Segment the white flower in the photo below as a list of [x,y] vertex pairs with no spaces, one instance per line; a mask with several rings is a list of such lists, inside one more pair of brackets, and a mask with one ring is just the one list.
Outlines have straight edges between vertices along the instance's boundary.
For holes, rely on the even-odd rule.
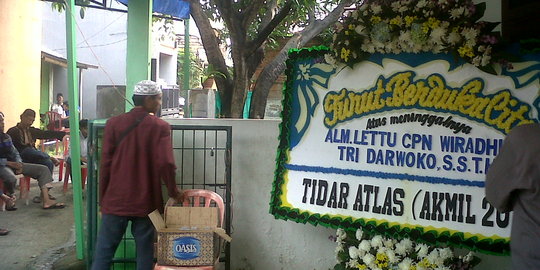
[[446,35],[446,30],[440,27],[439,27],[432,30],[430,35],[431,39],[431,43],[432,42],[436,44],[441,44],[443,41],[443,39]]
[[362,36],[366,36],[368,34],[364,31],[366,30],[364,26],[363,25],[359,25],[355,28],[355,32]]
[[460,33],[452,32],[448,35],[448,42],[453,45],[454,45],[461,41],[461,36],[458,34]]
[[395,2],[391,3],[391,7],[395,12],[399,12],[399,11],[402,6],[400,2],[401,1],[393,1]]
[[371,244],[369,240],[362,240],[359,245],[358,248],[358,249],[366,252],[370,251],[371,247]]
[[380,5],[373,4],[375,5],[371,5],[371,10],[373,13],[374,14],[378,14],[383,11],[382,10],[382,9]]
[[400,13],[404,13],[408,11],[408,7],[406,5],[404,5],[402,6],[398,9],[399,14]]
[[352,260],[349,260],[346,264],[347,267],[352,268],[356,268],[358,264],[358,261],[356,260],[350,259]]
[[453,9],[450,12],[450,18],[455,20],[460,18],[463,14],[465,10],[465,8],[464,7],[461,7]]
[[422,45],[420,44],[413,44],[415,45],[411,48],[413,53],[418,53],[422,51]]
[[336,232],[336,235],[338,239],[345,239],[346,237],[346,233],[342,228],[338,228]]
[[390,263],[394,264],[398,262],[398,258],[393,250],[389,249],[387,251],[386,249],[386,254],[388,257]]
[[429,255],[427,256],[427,260],[431,263],[437,265],[443,265],[444,261],[439,257],[439,253],[437,249],[433,249],[435,250],[431,251]]
[[348,251],[349,255],[352,259],[357,259],[358,257],[358,249],[354,246],[350,247],[349,247]]
[[397,243],[395,246],[395,250],[396,254],[401,255],[406,255],[407,251],[407,250],[403,244],[401,243]]
[[387,239],[383,241],[384,246],[387,248],[393,248],[394,244],[394,240],[392,239]]
[[356,232],[356,239],[358,240],[362,240],[363,235],[363,231],[360,229],[359,228]]
[[490,63],[491,59],[491,56],[489,55],[484,54],[482,57],[482,59],[480,65],[483,66],[484,66]]
[[399,270],[409,270],[411,268],[412,264],[413,263],[411,258],[404,258],[402,262],[398,264],[398,266]]
[[434,46],[433,45],[432,52],[435,53],[439,53],[443,52],[446,48],[443,44],[438,44]]
[[375,256],[369,253],[365,255],[362,259],[364,263],[365,264],[369,266],[370,265],[375,262]]
[[464,262],[468,262],[472,261],[474,253],[473,252],[469,252],[463,259]]
[[337,61],[336,60],[333,56],[329,54],[325,54],[324,57],[326,62],[331,65],[334,66],[336,66]]
[[479,66],[480,66],[482,58],[481,56],[476,56],[472,59],[472,63],[473,65],[478,67]]
[[409,238],[406,238],[402,239],[400,243],[404,246],[407,251],[411,249],[412,249],[413,245],[413,243]]
[[473,28],[464,28],[461,32],[462,35],[467,41],[471,40],[475,40],[479,33],[477,29]]
[[425,258],[427,256],[429,249],[429,247],[427,245],[423,244],[419,244],[418,246],[417,244],[416,250],[418,254],[418,257],[421,259]]
[[370,53],[375,53],[375,48],[371,42],[364,42],[361,47],[362,51],[364,51]]
[[427,1],[425,0],[422,0],[418,1],[418,2],[416,6],[419,8],[422,8],[426,6],[427,5]]
[[377,235],[372,238],[371,246],[372,245],[374,247],[382,247],[383,245],[383,240],[382,236],[378,235]]
[[442,259],[444,260],[453,256],[453,253],[451,249],[449,248],[442,248],[444,249],[440,249],[439,254],[441,258]]
[[344,247],[340,245],[338,245],[337,247],[336,245],[335,252],[337,254],[345,249],[342,248]]

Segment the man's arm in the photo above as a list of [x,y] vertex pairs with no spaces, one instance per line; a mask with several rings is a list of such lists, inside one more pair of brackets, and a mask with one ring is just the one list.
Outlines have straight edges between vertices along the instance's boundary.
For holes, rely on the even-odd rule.
[[107,123],[104,130],[101,159],[100,164],[100,171],[99,194],[99,198],[100,204],[107,188],[110,179],[110,175],[113,157],[115,149],[115,139],[113,127],[110,123]]
[[182,198],[182,193],[178,189],[176,185],[175,177],[176,173],[176,166],[174,160],[172,145],[171,134],[170,127],[167,125],[163,125],[160,127],[159,140],[157,147],[157,151],[153,152],[157,154],[156,159],[158,162],[161,173],[161,178],[163,182],[166,186],[168,191],[168,195],[170,198],[174,198],[177,202],[181,202]]
[[62,131],[43,130],[32,127],[30,127],[30,132],[33,138],[36,139],[53,139],[62,140],[63,138],[66,134],[66,132]]

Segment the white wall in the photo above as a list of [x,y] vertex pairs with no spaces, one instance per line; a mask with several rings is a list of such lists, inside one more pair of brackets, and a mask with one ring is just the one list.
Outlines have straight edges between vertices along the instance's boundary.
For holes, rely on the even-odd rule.
[[[325,270],[333,268],[335,261],[334,254],[335,244],[328,239],[329,236],[335,234],[335,230],[308,224],[299,224],[292,221],[276,220],[269,212],[269,205],[275,166],[276,151],[278,144],[279,120],[236,120],[202,119],[181,119],[168,121],[172,124],[197,125],[213,125],[232,126],[232,194],[233,198],[232,213],[232,234],[233,240],[231,246],[231,270],[276,270],[280,269],[293,270]],[[483,261],[477,269],[483,270],[500,269],[510,269],[508,257],[481,255]]]
[[[126,29],[127,21],[127,13],[114,12],[95,9],[86,9],[84,20],[79,17],[79,8],[77,8],[76,16],[77,46],[77,61],[99,66],[99,69],[88,69],[83,71],[82,104],[83,117],[92,119],[96,117],[96,85],[125,85],[125,71],[127,35]],[[42,46],[66,57],[65,13],[52,10],[50,2],[42,2]],[[63,93],[67,101],[67,81],[65,81],[67,71],[63,69],[56,69],[56,71],[63,71],[64,75],[60,74],[54,77],[54,88],[53,101],[57,93]]]

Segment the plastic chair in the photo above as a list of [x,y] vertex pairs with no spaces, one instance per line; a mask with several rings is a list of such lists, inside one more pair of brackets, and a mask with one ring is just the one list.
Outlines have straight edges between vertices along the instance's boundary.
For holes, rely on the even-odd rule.
[[[59,131],[64,130],[63,126],[62,125],[62,119],[61,115],[55,112],[51,111],[47,111],[46,114],[48,123],[47,126],[47,130],[55,131]],[[53,140],[42,140],[41,145],[41,151],[45,153],[45,145],[51,144],[54,143],[55,145],[55,153],[58,154],[59,143],[58,145],[59,140],[55,139]]]
[[25,200],[25,204],[28,205],[29,205],[29,198],[30,182],[31,178],[27,176],[22,175],[18,175],[15,177],[19,178],[20,198]]
[[[189,190],[184,190],[184,200],[181,206],[188,207],[212,207],[212,202],[214,202],[216,206],[219,210],[220,221],[219,222],[221,227],[223,226],[224,218],[224,211],[225,209],[223,200],[221,196],[213,191],[200,189],[191,189]],[[154,269],[155,270],[214,270],[214,266],[170,266],[160,265],[156,263]],[[201,197],[204,201],[201,205]]]
[[[71,179],[71,169],[66,162],[69,155],[70,136],[66,134],[63,138],[63,145],[64,149],[63,158],[59,159],[60,163],[59,168],[59,181],[62,181],[63,171],[64,166],[65,168],[65,174],[63,178],[64,183],[63,186],[63,192],[65,193],[67,192],[69,179]],[[81,174],[82,188],[84,191],[87,174],[87,166],[85,165],[81,165]]]
[[58,131],[63,130],[62,122],[62,118],[60,114],[52,111],[47,111],[46,114],[48,119],[48,123],[47,128],[49,130]]

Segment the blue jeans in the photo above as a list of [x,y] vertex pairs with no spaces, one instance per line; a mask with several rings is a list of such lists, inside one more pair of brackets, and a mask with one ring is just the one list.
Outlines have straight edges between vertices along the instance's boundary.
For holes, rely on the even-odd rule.
[[50,160],[50,156],[47,154],[31,147],[27,147],[20,152],[20,156],[21,156],[23,162],[27,163],[40,164],[47,166],[52,174],[54,169],[54,165],[52,161]]
[[131,231],[135,239],[136,245],[136,258],[137,270],[149,270],[153,269],[153,257],[154,227],[151,221],[148,217],[126,217],[107,214],[102,214],[102,223],[98,234],[96,247],[91,270],[106,270],[110,269],[112,259],[121,240],[126,230],[129,221],[131,221]]

